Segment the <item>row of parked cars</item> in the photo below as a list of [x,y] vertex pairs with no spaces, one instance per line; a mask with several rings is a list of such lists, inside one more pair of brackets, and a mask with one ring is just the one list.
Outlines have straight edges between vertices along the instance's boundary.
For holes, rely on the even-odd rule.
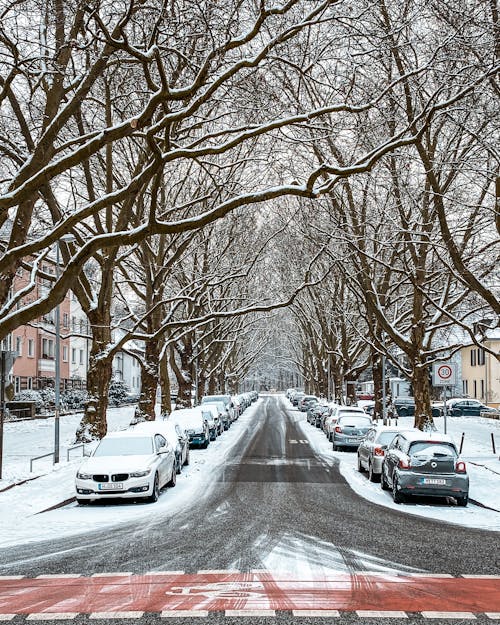
[[174,410],[168,418],[137,423],[126,430],[109,433],[103,437],[90,456],[78,468],[75,480],[76,500],[81,505],[108,498],[142,499],[151,502],[157,502],[163,486],[176,486],[176,478],[190,461],[190,449],[195,448],[207,448],[211,441],[216,440],[258,397],[258,393],[251,392],[235,396],[226,395],[204,396],[200,405],[193,408]]
[[395,503],[403,503],[409,496],[454,497],[458,506],[467,506],[469,493],[469,481],[465,462],[460,459],[457,447],[451,437],[435,431],[429,433],[414,429],[385,426],[372,422],[371,416],[360,407],[320,403],[317,398],[289,389],[287,395],[291,402],[307,415],[308,422],[323,430],[336,451],[347,449],[356,450],[358,471],[367,474],[369,481],[380,482],[382,490],[390,490]]

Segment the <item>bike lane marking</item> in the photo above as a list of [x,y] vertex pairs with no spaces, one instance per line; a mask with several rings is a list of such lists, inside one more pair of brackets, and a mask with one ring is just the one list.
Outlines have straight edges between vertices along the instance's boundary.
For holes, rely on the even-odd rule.
[[352,612],[397,612],[446,613],[500,613],[500,576],[476,578],[402,575],[342,574],[306,579],[297,579],[283,574],[261,573],[231,573],[117,575],[113,576],[96,574],[90,577],[45,577],[14,579],[0,579],[0,617],[3,621],[11,614],[86,614],[146,612],[215,611],[290,611],[324,610]]

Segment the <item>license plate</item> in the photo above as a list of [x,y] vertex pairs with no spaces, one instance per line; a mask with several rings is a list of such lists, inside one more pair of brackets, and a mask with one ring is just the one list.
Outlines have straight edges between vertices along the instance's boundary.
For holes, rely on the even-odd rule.
[[105,483],[103,484],[99,484],[98,487],[99,490],[122,490],[123,488],[123,483]]
[[446,485],[446,481],[445,479],[427,478],[423,478],[422,483],[428,485]]
[[357,438],[348,438],[347,441],[349,443],[354,443],[358,442],[359,439]]

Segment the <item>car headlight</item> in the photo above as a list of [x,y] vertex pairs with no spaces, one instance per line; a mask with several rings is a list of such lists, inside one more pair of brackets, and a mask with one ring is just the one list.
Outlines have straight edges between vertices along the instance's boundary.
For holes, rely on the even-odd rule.
[[147,470],[132,472],[129,474],[131,478],[132,477],[143,477],[148,475],[151,471],[151,470],[149,467]]
[[76,474],[77,479],[88,480],[92,479],[92,475],[81,472],[77,472],[77,476]]

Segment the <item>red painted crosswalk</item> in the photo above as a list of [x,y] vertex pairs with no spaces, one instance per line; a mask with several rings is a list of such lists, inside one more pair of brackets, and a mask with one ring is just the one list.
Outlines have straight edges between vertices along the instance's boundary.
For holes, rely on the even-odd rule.
[[350,575],[340,574],[308,579],[296,579],[287,575],[264,572],[243,573],[227,572],[210,572],[191,574],[176,572],[157,572],[142,575],[122,574],[98,574],[91,577],[63,576],[42,576],[35,578],[0,577],[0,615],[33,614],[85,614],[118,612],[239,611],[324,611],[447,612],[500,613],[500,576],[460,577],[406,575],[395,575],[372,573]]

